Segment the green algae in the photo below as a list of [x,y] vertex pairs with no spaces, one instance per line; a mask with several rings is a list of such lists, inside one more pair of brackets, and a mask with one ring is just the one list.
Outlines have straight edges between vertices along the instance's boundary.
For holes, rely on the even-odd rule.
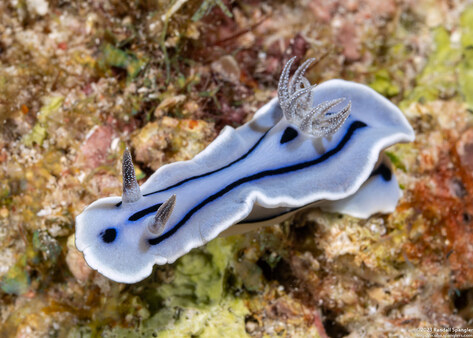
[[411,103],[416,102],[424,103],[438,99],[446,99],[460,95],[470,110],[473,109],[473,7],[468,7],[462,14],[460,20],[461,35],[460,42],[452,41],[452,35],[445,27],[438,27],[433,30],[433,40],[435,47],[422,71],[416,78],[416,87],[409,93],[404,101],[399,105],[403,109],[407,108]]
[[137,77],[140,72],[144,69],[148,62],[144,57],[139,57],[134,53],[123,50],[112,45],[113,44],[106,43],[102,49],[102,56],[99,60],[98,65],[103,70],[107,70],[111,67],[121,68],[127,72],[127,81],[130,81]]
[[[199,309],[194,309],[186,308],[177,310],[171,309],[163,309],[150,318],[142,322],[139,328],[135,329],[123,328],[115,328],[102,333],[102,337],[111,337],[130,338],[138,336],[151,336],[160,338],[183,337],[231,337],[249,337],[245,330],[245,316],[249,312],[244,303],[241,299],[224,299],[219,303]],[[89,335],[80,335],[76,333],[67,337],[86,337]]]
[[369,86],[381,94],[388,97],[397,96],[400,92],[400,87],[393,82],[390,75],[387,70],[382,69],[375,73],[375,77],[374,81],[369,84]]
[[225,273],[229,259],[232,254],[232,244],[227,240],[218,239],[208,243],[205,251],[197,251],[182,257],[177,263],[175,275],[173,282],[159,286],[156,291],[157,295],[163,300],[166,306],[179,306],[183,307],[192,306],[200,306],[213,304],[221,300],[224,293]]
[[457,91],[457,79],[455,71],[457,65],[461,59],[461,51],[451,44],[450,33],[443,27],[438,27],[433,32],[435,48],[428,60],[424,68],[416,80],[417,85],[407,97],[400,105],[401,109],[407,108],[413,102],[418,102],[423,103],[435,100],[441,97],[446,97],[453,96]]
[[57,261],[62,250],[60,244],[46,232],[37,230],[33,233],[32,244],[33,248],[36,252],[40,252],[44,255],[44,259],[47,263],[47,265],[54,265]]
[[52,96],[44,99],[45,103],[38,113],[38,121],[43,124],[47,123],[51,118],[52,120],[52,115],[58,111],[62,105],[64,98],[61,96]]
[[228,238],[217,238],[202,248],[194,250],[181,258],[175,263],[174,276],[170,282],[150,285],[156,289],[150,291],[144,299],[150,304],[150,308],[155,307],[155,302],[160,304],[157,311],[143,319],[137,328],[130,328],[116,327],[103,331],[103,336],[124,337],[133,337],[137,335],[149,335],[153,334],[158,337],[194,336],[203,337],[246,337],[245,326],[245,316],[248,312],[243,300],[230,294],[228,288],[229,263],[234,255],[234,239]]
[[392,164],[397,168],[405,172],[407,171],[407,170],[401,159],[395,152],[391,151],[385,151],[385,153],[389,158]]
[[23,143],[27,146],[31,147],[33,144],[42,145],[47,136],[47,132],[45,128],[38,123],[33,128],[29,134],[28,134],[23,137]]
[[[247,337],[245,330],[245,316],[249,312],[242,299],[229,298],[223,300],[218,304],[212,305],[199,310],[186,308],[179,314],[174,322],[158,333],[157,337],[168,338],[179,336],[216,337]],[[157,324],[161,322],[160,319],[161,313],[158,313],[143,325],[143,330],[156,330]]]
[[30,274],[30,266],[33,265],[39,261],[36,250],[35,250],[32,245],[30,241],[26,247],[24,253],[19,256],[15,264],[10,268],[5,276],[1,279],[0,283],[0,287],[2,291],[8,294],[21,295],[27,293],[30,289],[32,281]]
[[29,289],[31,281],[30,277],[25,268],[26,268],[27,262],[26,264],[27,258],[24,254],[17,262],[16,264],[9,269],[7,273],[3,278],[0,283],[0,287],[2,291],[8,294],[20,295],[26,293]]
[[144,173],[142,169],[135,165],[134,168],[135,166],[135,171],[136,179],[139,180],[144,179],[146,177],[146,173]]
[[470,110],[473,110],[473,7],[468,7],[462,14],[460,20],[460,24],[462,31],[461,41],[462,53],[462,60],[459,69],[459,82],[462,94]]
[[38,113],[38,120],[31,131],[22,138],[23,143],[27,146],[31,147],[33,144],[42,145],[47,136],[47,123],[51,120],[54,113],[58,112],[61,107],[64,100],[63,96],[54,96],[50,97],[46,97],[44,101],[46,102],[42,107]]

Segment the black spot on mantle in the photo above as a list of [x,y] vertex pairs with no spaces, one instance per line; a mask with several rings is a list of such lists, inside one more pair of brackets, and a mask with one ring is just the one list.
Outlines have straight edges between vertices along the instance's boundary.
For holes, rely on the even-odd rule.
[[284,132],[281,138],[280,143],[283,144],[291,141],[298,136],[298,132],[293,128],[291,127],[287,127]]
[[114,228],[108,228],[100,234],[102,238],[102,239],[105,243],[109,243],[113,242],[116,238],[117,234],[117,230]]

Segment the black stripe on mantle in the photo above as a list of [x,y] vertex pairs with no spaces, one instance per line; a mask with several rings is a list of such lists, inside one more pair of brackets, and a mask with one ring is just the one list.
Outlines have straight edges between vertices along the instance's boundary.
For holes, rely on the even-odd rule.
[[[270,220],[284,215],[307,207],[316,202],[313,202],[299,207],[292,208],[286,211],[281,212],[278,214],[270,216],[257,219],[253,219],[248,221],[243,220],[235,224],[247,224],[258,223]],[[373,177],[380,175],[384,181],[390,181],[392,177],[391,170],[387,167],[385,163],[381,163],[376,169],[374,169],[368,178],[368,180]]]
[[[269,128],[258,140],[247,152],[237,159],[230,163],[224,166],[209,172],[203,174],[190,177],[176,183],[166,188],[145,194],[142,196],[148,196],[169,190],[179,186],[190,181],[198,179],[204,177],[209,176],[220,171],[230,167],[240,161],[244,159],[254,151],[272,128]],[[147,208],[139,211],[135,213],[128,218],[129,221],[136,221],[145,216],[151,213],[156,212],[162,203],[158,203]],[[118,207],[123,203],[121,201],[115,205]]]
[[167,239],[178,231],[195,213],[208,204],[221,197],[235,188],[243,184],[266,177],[280,175],[304,169],[321,163],[327,160],[334,155],[341,151],[351,138],[356,130],[367,126],[364,122],[359,121],[352,122],[343,138],[336,147],[317,158],[312,160],[276,169],[267,170],[248,176],[239,179],[233,182],[214,194],[208,197],[189,211],[174,227],[159,237],[152,238],[148,240],[150,245],[156,245]]
[[268,130],[258,139],[258,140],[247,152],[237,159],[230,163],[224,166],[209,172],[203,174],[190,177],[183,180],[179,182],[165,188],[152,192],[145,194],[142,196],[147,196],[158,193],[166,191],[181,185],[190,181],[211,175],[227,168],[246,158],[249,155],[255,150],[265,137],[272,128]]

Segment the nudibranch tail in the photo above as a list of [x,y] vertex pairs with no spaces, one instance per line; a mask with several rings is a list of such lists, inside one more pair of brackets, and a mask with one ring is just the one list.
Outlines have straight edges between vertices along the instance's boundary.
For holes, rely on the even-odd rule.
[[330,112],[331,109],[346,99],[340,98],[323,102],[313,108],[313,89],[317,85],[311,85],[304,75],[308,68],[316,60],[312,58],[305,61],[295,72],[291,79],[289,73],[296,57],[292,57],[286,64],[281,75],[278,87],[278,96],[280,105],[283,111],[284,117],[291,123],[295,124],[304,133],[317,137],[326,137],[335,133],[343,124],[350,114],[351,108],[350,100],[343,108],[336,112]]
[[155,235],[161,235],[164,230],[165,226],[171,215],[175,205],[176,201],[176,196],[174,193],[168,200],[161,205],[157,211],[152,223],[150,224],[148,228],[151,233]]
[[132,160],[131,155],[127,147],[123,155],[122,165],[123,183],[123,188],[122,203],[132,203],[138,201],[141,197],[141,192],[135,175],[134,166]]

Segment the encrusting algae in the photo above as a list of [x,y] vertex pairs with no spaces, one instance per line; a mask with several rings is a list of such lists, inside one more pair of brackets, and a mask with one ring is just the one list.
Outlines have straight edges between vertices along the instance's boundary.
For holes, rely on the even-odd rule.
[[[410,336],[420,328],[467,328],[473,326],[473,251],[471,247],[473,218],[473,95],[473,9],[466,1],[448,2],[439,0],[397,1],[354,0],[345,2],[301,1],[144,1],[61,2],[42,1],[5,1],[0,3],[0,278],[0,336],[39,337],[134,337],[138,336],[273,337]],[[120,194],[120,156],[127,145],[135,157],[137,178],[143,180],[162,164],[192,158],[214,139],[225,125],[239,126],[274,95],[283,64],[294,55],[300,60],[314,57],[319,61],[307,72],[311,83],[338,77],[367,84],[399,105],[416,131],[416,142],[392,147],[387,151],[404,194],[395,213],[363,220],[314,210],[302,213],[281,224],[228,238],[219,238],[187,254],[173,264],[157,267],[150,278],[131,286],[112,282],[89,268],[74,245],[74,219],[88,204],[101,197]]]

